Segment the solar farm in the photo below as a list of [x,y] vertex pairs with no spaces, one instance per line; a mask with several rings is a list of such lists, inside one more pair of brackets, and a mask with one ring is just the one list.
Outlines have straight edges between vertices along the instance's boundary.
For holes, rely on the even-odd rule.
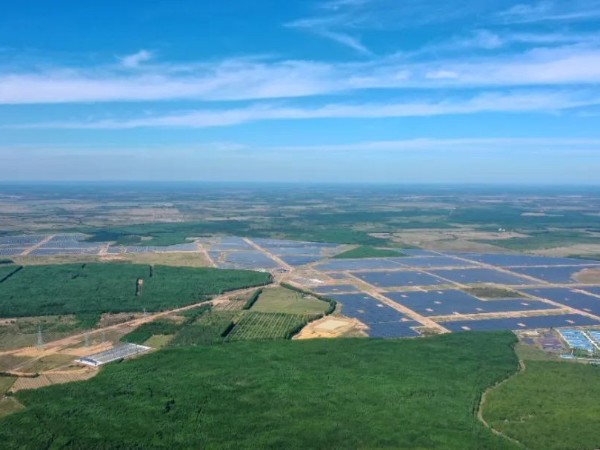
[[[208,256],[212,265],[219,268],[248,269],[272,272],[282,281],[290,281],[298,287],[337,300],[342,315],[361,321],[367,328],[367,333],[374,337],[410,337],[424,334],[476,330],[565,328],[600,326],[600,261],[519,254],[499,254],[440,252],[423,249],[402,249],[403,256],[350,259],[333,259],[335,255],[347,250],[348,246],[337,244],[229,236],[204,237],[184,244],[158,247],[148,246],[117,246],[107,242],[86,242],[83,234],[39,235],[0,237],[0,255],[40,256],[65,254],[102,255],[159,252],[201,252]],[[503,289],[511,295],[486,297],[473,292],[473,288]]]

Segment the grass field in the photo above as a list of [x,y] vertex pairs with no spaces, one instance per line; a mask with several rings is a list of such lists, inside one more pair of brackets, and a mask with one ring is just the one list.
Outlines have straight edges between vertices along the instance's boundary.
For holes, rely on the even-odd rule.
[[545,450],[595,449],[600,447],[600,401],[600,367],[574,363],[539,361],[528,360],[524,370],[490,392],[483,410],[484,418],[496,429],[524,444],[527,448]]
[[28,409],[4,418],[0,423],[0,440],[3,449],[30,448],[133,448],[156,449],[189,448],[263,448],[281,449],[320,448],[473,449],[516,449],[509,441],[494,435],[475,419],[474,410],[483,389],[516,370],[517,362],[511,347],[515,340],[512,333],[461,333],[416,340],[370,340],[344,339],[301,341],[241,342],[225,345],[189,347],[163,350],[140,358],[108,366],[91,380],[32,391],[21,391],[15,395]]
[[482,299],[494,299],[517,298],[522,298],[524,295],[512,289],[506,288],[502,288],[490,286],[483,286],[481,287],[474,287],[462,289],[467,293],[474,296],[478,297]]
[[312,315],[323,314],[329,306],[329,304],[315,297],[306,295],[292,290],[280,287],[264,288],[258,298],[250,310],[254,312],[279,313],[298,314],[303,315],[307,314]]
[[[27,266],[4,282],[0,284],[0,317],[93,313],[98,314],[106,312],[156,311],[199,302],[211,296],[225,291],[266,284],[271,280],[269,274],[240,270],[224,270],[208,268],[198,268],[138,265],[132,264],[72,264],[41,266]],[[140,277],[144,282],[141,295],[136,296],[136,281]]]
[[226,311],[211,311],[204,314],[188,325],[181,328],[174,337],[170,344],[172,346],[203,345],[222,343],[224,340],[224,333],[238,313]]
[[3,396],[10,388],[14,383],[16,381],[16,377],[4,376],[0,376],[0,396]]
[[378,248],[370,246],[360,246],[355,248],[336,255],[333,257],[338,259],[353,258],[366,258],[387,257],[391,257],[406,256],[399,251],[394,250],[390,249],[386,249]]
[[0,284],[4,281],[14,273],[21,266],[11,265],[0,265]]

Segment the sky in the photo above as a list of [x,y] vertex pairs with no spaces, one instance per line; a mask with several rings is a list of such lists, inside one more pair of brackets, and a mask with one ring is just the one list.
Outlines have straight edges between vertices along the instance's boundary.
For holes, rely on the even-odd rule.
[[525,2],[505,0],[255,0],[142,0],[83,2],[79,0],[25,0],[6,2],[0,15],[0,181],[208,181],[429,183],[600,184],[600,0],[546,0]]

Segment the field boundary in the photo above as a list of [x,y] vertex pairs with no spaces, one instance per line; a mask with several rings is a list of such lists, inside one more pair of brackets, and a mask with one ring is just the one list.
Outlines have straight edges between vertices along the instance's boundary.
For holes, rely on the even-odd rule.
[[[509,375],[505,378],[497,382],[483,391],[477,403],[475,413],[476,418],[489,430],[494,434],[503,438],[519,446],[520,448],[527,449],[527,447],[519,441],[505,434],[491,426],[485,419],[483,416],[483,409],[485,405],[488,393],[511,380],[512,378],[525,371],[525,362],[519,358],[517,370]],[[513,350],[514,352],[514,345]]]

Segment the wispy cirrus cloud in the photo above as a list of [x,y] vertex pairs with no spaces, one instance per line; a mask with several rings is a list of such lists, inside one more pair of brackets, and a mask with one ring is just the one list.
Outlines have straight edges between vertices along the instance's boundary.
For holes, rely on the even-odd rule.
[[499,13],[499,17],[506,23],[525,23],[546,22],[585,21],[600,19],[600,1],[596,0],[571,0],[567,1],[547,0],[543,0],[535,3],[525,3],[515,5]]
[[600,95],[594,96],[587,93],[533,92],[497,93],[493,92],[481,94],[468,98],[454,98],[435,101],[414,101],[379,103],[358,103],[350,104],[336,103],[313,107],[273,104],[258,104],[240,108],[184,111],[129,119],[76,121],[70,122],[47,122],[5,127],[10,128],[90,129],[125,129],[158,127],[159,128],[203,128],[233,126],[252,122],[267,121],[330,119],[373,119],[407,117],[424,117],[448,115],[461,115],[499,112],[503,113],[534,112],[550,113],[568,109],[594,106],[600,104]]
[[130,101],[137,102],[172,100],[219,101],[311,97],[378,89],[401,90],[416,88],[429,90],[446,89],[475,89],[525,86],[534,87],[587,85],[594,86],[600,82],[600,49],[593,42],[591,46],[578,44],[541,48],[493,56],[464,57],[460,55],[422,61],[412,61],[401,55],[392,55],[365,62],[338,63],[295,60],[241,59],[182,64],[143,64],[133,69],[109,66],[100,66],[84,68],[64,67],[43,67],[37,70],[11,72],[0,69],[0,104],[32,104]]

